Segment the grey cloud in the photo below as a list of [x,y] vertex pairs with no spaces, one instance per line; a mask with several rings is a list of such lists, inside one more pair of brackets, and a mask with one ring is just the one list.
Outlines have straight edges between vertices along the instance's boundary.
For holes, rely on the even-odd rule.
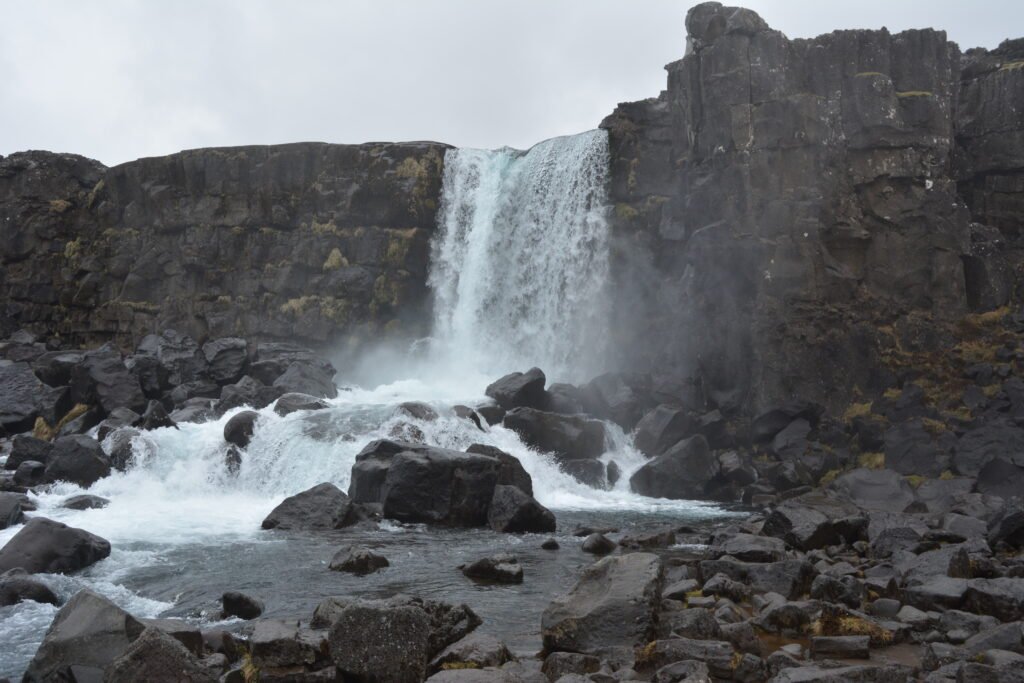
[[[78,152],[110,164],[191,147],[321,140],[335,142],[428,139],[475,147],[526,147],[544,138],[592,128],[619,102],[656,95],[666,82],[662,66],[684,54],[684,14],[692,2],[665,1],[439,0],[432,1],[364,0],[284,3],[267,0],[178,0],[174,2],[46,0],[0,5],[0,154],[31,148]],[[814,35],[838,28],[944,28],[960,45],[993,47],[1024,24],[1024,4],[1017,2],[918,2],[883,0],[839,3],[804,0],[751,0],[745,4],[792,37]]]

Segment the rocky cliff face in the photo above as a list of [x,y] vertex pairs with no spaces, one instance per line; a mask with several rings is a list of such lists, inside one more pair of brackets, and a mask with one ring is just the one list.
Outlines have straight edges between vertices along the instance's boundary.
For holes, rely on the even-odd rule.
[[425,301],[429,237],[434,228],[445,146],[433,143],[338,145],[307,143],[277,146],[193,150],[159,158],[143,159],[109,169],[82,157],[41,152],[18,153],[0,160],[0,300],[4,305],[3,333],[22,326],[58,336],[74,344],[93,344],[110,340],[129,346],[148,333],[172,327],[200,339],[231,335],[260,339],[290,339],[313,345],[355,343],[382,333],[418,333]]
[[970,311],[1004,306],[1014,294],[1024,193],[1024,74],[1020,42],[965,55],[939,31],[841,31],[806,40],[790,40],[751,11],[707,2],[692,9],[687,17],[688,49],[685,58],[668,66],[668,87],[658,98],[622,105],[601,124],[611,133],[614,214],[620,345],[640,368],[688,374],[711,405],[757,409],[798,394],[839,409],[860,393],[875,395],[900,381],[899,351],[934,351],[949,343],[952,325]]

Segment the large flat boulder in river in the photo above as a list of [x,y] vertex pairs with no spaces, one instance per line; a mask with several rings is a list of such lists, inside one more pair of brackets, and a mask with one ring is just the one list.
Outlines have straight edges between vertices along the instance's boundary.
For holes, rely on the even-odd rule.
[[262,529],[337,529],[349,525],[356,520],[350,515],[351,502],[348,496],[334,485],[326,482],[287,498],[271,511],[262,523]]

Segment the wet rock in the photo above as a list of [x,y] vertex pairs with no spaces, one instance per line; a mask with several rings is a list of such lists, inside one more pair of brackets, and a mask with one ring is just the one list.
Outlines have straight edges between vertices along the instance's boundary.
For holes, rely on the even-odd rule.
[[525,469],[518,458],[495,447],[482,444],[471,444],[465,452],[489,456],[498,460],[500,464],[499,469],[498,484],[514,486],[529,495],[533,495],[532,477]]
[[21,530],[0,549],[0,573],[19,567],[30,573],[70,573],[91,565],[109,556],[111,548],[109,542],[84,530],[71,527],[43,517],[34,517],[27,522]]
[[702,588],[702,592],[705,597],[710,596],[724,597],[736,603],[746,602],[750,596],[750,589],[744,584],[738,581],[733,580],[723,573],[719,573],[712,576],[706,580]]
[[49,459],[52,448],[52,443],[30,436],[24,435],[19,435],[14,437],[11,450],[4,467],[9,470],[16,470],[21,463],[30,460],[46,464]]
[[554,454],[562,460],[597,458],[605,451],[605,433],[603,423],[575,416],[567,416],[526,407],[519,407],[509,410],[502,421],[506,427],[514,431],[531,447]]
[[904,587],[902,593],[902,601],[923,610],[959,609],[963,604],[968,585],[967,580],[942,576],[932,576],[918,581],[914,584]]
[[543,372],[538,368],[532,368],[525,373],[515,372],[498,379],[486,388],[485,394],[496,401],[498,405],[507,410],[520,407],[543,409],[547,401],[546,393],[544,389],[546,378]]
[[564,383],[554,383],[547,388],[547,399],[543,408],[551,412],[566,414],[579,414],[585,412],[581,393],[579,388],[573,385]]
[[372,573],[390,565],[387,558],[361,546],[343,546],[333,557],[329,566],[331,570],[363,575]]
[[508,584],[517,584],[523,582],[523,569],[514,555],[507,553],[503,553],[481,559],[459,567],[463,574],[469,578],[481,581]]
[[924,427],[921,420],[915,419],[894,426],[885,432],[885,464],[887,468],[904,475],[915,475],[927,477],[937,477],[950,466],[948,454],[940,450]]
[[139,426],[142,420],[142,416],[127,408],[117,408],[108,415],[106,419],[99,423],[96,435],[97,440],[102,442],[111,434],[119,429],[124,428]]
[[430,621],[421,609],[410,606],[392,605],[382,602],[363,602],[353,604],[341,610],[330,629],[328,639],[330,655],[339,672],[346,678],[377,683],[418,683],[426,677],[427,665],[431,655],[429,639]]
[[809,447],[808,436],[812,429],[810,424],[806,419],[800,418],[791,422],[774,436],[771,441],[770,450],[780,458],[790,460],[804,455]]
[[710,681],[710,673],[707,663],[691,659],[672,663],[664,666],[657,670],[651,680],[655,683],[700,683],[704,681]]
[[74,403],[89,405],[99,404],[105,415],[119,407],[125,407],[139,413],[145,409],[146,401],[137,377],[128,370],[116,349],[110,346],[105,346],[95,351],[87,352],[80,363],[72,368],[70,385],[71,389],[71,398]]
[[553,532],[556,527],[556,521],[553,514],[529,495],[514,486],[497,485],[487,513],[488,525],[496,531],[507,533],[536,533]]
[[350,525],[356,521],[352,513],[352,503],[347,495],[331,483],[323,483],[290,497],[281,502],[262,522],[262,529],[280,529],[284,530],[305,529],[338,529]]
[[251,440],[259,415],[254,411],[246,410],[238,413],[228,420],[224,428],[224,438],[228,443],[243,449],[247,447]]
[[560,468],[562,471],[572,477],[579,482],[594,488],[603,489],[607,488],[606,473],[606,467],[600,460],[569,460],[561,463]]
[[193,381],[205,374],[208,367],[207,361],[198,344],[191,336],[172,329],[167,329],[158,335],[147,335],[139,344],[138,353],[155,357],[166,372],[169,385],[176,386]]
[[106,683],[133,683],[137,681],[151,681],[155,683],[175,683],[184,680],[194,683],[214,683],[219,679],[205,668],[197,657],[171,636],[156,628],[146,628],[123,653],[112,662],[106,670],[103,679]]
[[134,457],[134,442],[142,435],[139,430],[132,428],[120,428],[113,432],[105,439],[104,444],[108,453],[111,467],[119,471],[124,471],[128,469]]
[[206,650],[203,635],[199,628],[181,619],[173,618],[153,618],[139,620],[146,628],[155,628],[172,637],[184,646],[189,652],[198,657],[202,656]]
[[140,427],[144,430],[149,430],[161,428],[177,428],[176,424],[168,415],[162,403],[155,400],[151,400],[142,416]]
[[976,480],[976,491],[983,494],[998,496],[1008,499],[1020,495],[1024,488],[1024,468],[1018,466],[1001,457],[993,457],[978,472]]
[[618,544],[624,548],[637,549],[643,549],[666,548],[676,544],[677,540],[675,529],[672,527],[664,527],[625,535],[620,540]]
[[721,640],[721,627],[709,610],[701,608],[689,608],[676,611],[666,612],[661,616],[664,621],[663,628],[665,635],[701,640]]
[[106,507],[110,503],[109,499],[98,496],[86,494],[80,494],[68,498],[62,503],[61,507],[76,510],[99,509]]
[[222,606],[223,614],[225,618],[234,616],[243,619],[248,620],[255,619],[261,615],[265,609],[262,601],[247,594],[235,591],[228,591],[223,594],[222,599]]
[[76,351],[66,351],[54,350],[40,355],[31,362],[33,371],[42,382],[52,387],[64,386],[70,384],[72,368],[84,359],[84,353]]
[[482,431],[487,431],[484,427],[484,419],[476,410],[464,405],[455,405],[452,409],[456,417],[471,421],[476,427]]
[[493,425],[500,424],[504,418],[506,411],[504,408],[496,405],[478,405],[475,409],[478,414],[485,420],[488,425]]
[[818,682],[837,683],[905,683],[909,680],[913,680],[913,668],[908,666],[892,664],[879,666],[872,664],[868,665],[829,667],[812,665],[783,669],[772,679],[772,683],[814,683]]
[[87,487],[110,474],[111,470],[110,462],[99,443],[95,439],[82,435],[60,437],[54,443],[50,458],[43,477],[46,482],[66,481]]
[[615,542],[609,539],[601,533],[592,533],[584,539],[581,548],[584,552],[597,555],[605,555],[614,551],[617,546]]
[[848,576],[835,577],[820,573],[814,580],[811,586],[810,593],[810,598],[837,603],[842,603],[853,608],[859,608],[866,596],[866,591],[862,583],[853,576]]
[[0,607],[10,606],[26,600],[55,605],[59,605],[59,600],[52,590],[45,584],[29,575],[23,570],[19,568],[10,570],[0,575]]
[[0,529],[5,529],[9,527],[20,523],[23,517],[22,498],[19,494],[4,492],[0,492]]
[[630,478],[630,485],[633,491],[646,496],[676,499],[704,499],[709,484],[718,472],[718,461],[711,452],[704,437],[699,435],[682,441],[638,469]]
[[545,648],[550,651],[565,651],[594,654],[645,644],[655,635],[663,574],[661,560],[655,555],[647,553],[633,553],[625,555],[605,558],[584,569],[572,590],[566,596],[555,599],[542,614],[542,633]]
[[668,405],[663,404],[646,414],[637,425],[634,434],[634,446],[650,458],[659,455],[686,437],[693,433],[695,427],[693,419],[684,410]]
[[234,384],[221,387],[220,398],[216,405],[216,411],[218,415],[222,415],[235,408],[246,406],[253,409],[259,410],[269,405],[287,392],[284,388],[265,385],[257,379],[247,375]]
[[299,411],[306,411],[321,410],[327,408],[328,404],[322,399],[307,394],[295,393],[287,393],[278,398],[274,406],[274,411],[279,415],[284,416]]
[[976,578],[968,580],[963,602],[965,610],[981,614],[994,616],[1005,622],[1016,621],[1024,619],[1024,578],[1000,577],[991,579],[981,578]]
[[1024,509],[1016,505],[1008,506],[994,517],[988,525],[988,532],[987,536],[989,544],[994,548],[997,544],[1004,543],[1016,549],[1024,545]]
[[397,411],[415,419],[428,422],[437,420],[439,416],[436,410],[428,404],[421,402],[412,401],[403,403],[398,406]]
[[609,461],[606,466],[605,471],[605,479],[610,487],[614,487],[621,478],[622,474],[622,470],[615,461]]
[[57,613],[25,673],[25,680],[36,681],[67,680],[72,666],[98,670],[100,677],[105,668],[122,655],[144,630],[143,624],[104,597],[86,589],[75,594]]
[[238,338],[224,337],[205,343],[202,347],[202,352],[208,366],[208,376],[214,381],[221,385],[234,383],[243,376],[248,363],[248,346],[246,340]]
[[553,538],[547,538],[541,543],[541,548],[545,550],[557,550],[561,548],[557,540]]
[[997,419],[989,422],[975,429],[968,430],[957,442],[953,459],[953,465],[959,474],[967,476],[977,476],[988,462],[997,457],[1001,457],[1018,466],[1024,465],[1024,430],[1008,419]]
[[[496,459],[486,456],[423,446],[418,452],[408,450],[395,453],[387,463],[386,475],[380,489],[380,499],[385,517],[405,522],[423,522],[459,526],[481,526],[487,523],[488,512],[497,482],[500,464]],[[353,486],[357,488],[356,479],[367,474],[366,470],[359,470],[361,464],[358,460],[353,470]]]
[[14,483],[28,487],[34,486],[43,482],[45,474],[46,467],[45,463],[29,460],[21,463],[17,468],[14,474],[13,479]]

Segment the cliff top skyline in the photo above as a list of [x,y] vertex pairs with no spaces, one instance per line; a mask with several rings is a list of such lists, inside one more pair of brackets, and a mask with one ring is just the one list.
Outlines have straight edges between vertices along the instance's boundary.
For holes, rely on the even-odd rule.
[[[684,16],[695,1],[663,0],[640,4],[599,1],[586,5],[532,2],[478,3],[456,0],[442,3],[362,2],[305,4],[299,9],[259,2],[145,4],[124,2],[95,5],[67,2],[9,4],[0,9],[0,100],[9,105],[0,110],[0,156],[28,149],[76,152],[111,164],[198,147],[280,143],[309,140],[350,143],[379,140],[436,140],[460,146],[525,148],[541,140],[592,128],[619,102],[643,98],[665,87],[663,65],[681,57],[685,49]],[[810,37],[841,28],[938,28],[963,48],[993,48],[1024,22],[1024,4],[999,0],[979,4],[870,1],[824,8],[809,0],[782,2],[751,0],[744,4],[791,38]]]

